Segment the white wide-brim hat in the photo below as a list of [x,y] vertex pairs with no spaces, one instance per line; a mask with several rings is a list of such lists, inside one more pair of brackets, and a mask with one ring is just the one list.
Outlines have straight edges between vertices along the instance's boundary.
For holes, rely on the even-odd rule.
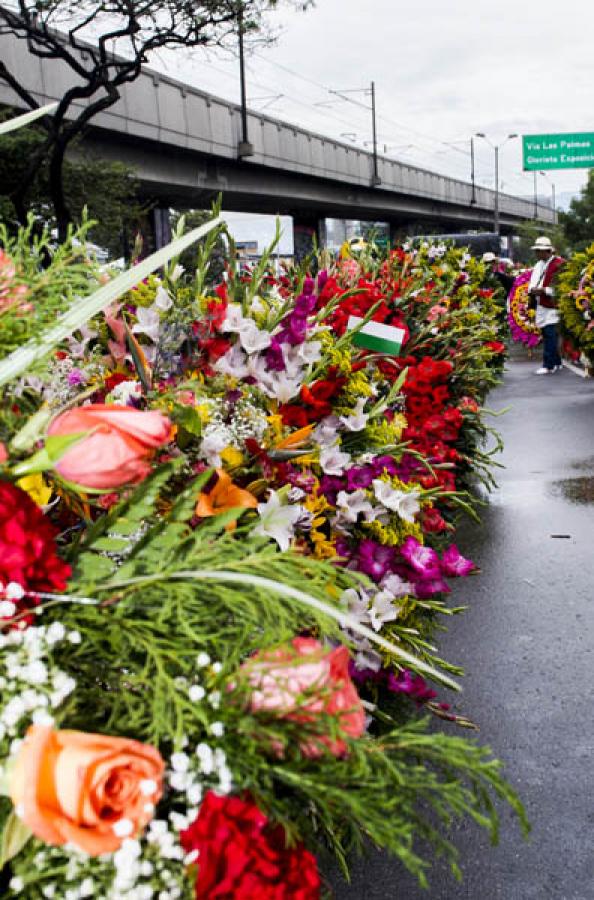
[[494,252],[485,252],[482,256],[482,260],[485,264],[486,263],[494,262],[497,258]]
[[531,249],[536,250],[553,250],[553,246],[550,239],[545,236],[541,236],[536,239],[534,244],[532,245]]

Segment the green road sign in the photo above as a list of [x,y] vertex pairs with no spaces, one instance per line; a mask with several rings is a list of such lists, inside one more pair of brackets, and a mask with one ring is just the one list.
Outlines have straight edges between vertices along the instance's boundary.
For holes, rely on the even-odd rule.
[[584,133],[568,133],[537,135],[524,135],[522,139],[523,143],[523,170],[565,169],[594,167],[594,131]]

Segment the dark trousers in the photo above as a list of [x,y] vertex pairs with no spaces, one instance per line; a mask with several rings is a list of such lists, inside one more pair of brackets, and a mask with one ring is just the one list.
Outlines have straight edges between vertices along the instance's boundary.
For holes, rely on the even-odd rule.
[[557,327],[555,323],[544,326],[541,330],[543,341],[543,367],[552,370],[557,366],[561,365],[561,358],[558,349],[558,344]]

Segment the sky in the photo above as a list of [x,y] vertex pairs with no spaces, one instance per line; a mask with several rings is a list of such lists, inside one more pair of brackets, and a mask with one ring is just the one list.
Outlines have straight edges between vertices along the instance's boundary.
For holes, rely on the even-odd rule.
[[[282,3],[269,19],[278,36],[273,46],[257,46],[247,51],[248,103],[253,109],[361,147],[371,140],[370,96],[365,91],[373,79],[376,83],[379,145],[387,156],[460,178],[470,179],[470,136],[483,131],[492,143],[500,145],[500,190],[522,196],[533,196],[533,173],[522,173],[521,140],[513,138],[502,145],[509,133],[530,134],[594,130],[592,107],[594,4],[585,0],[517,0],[511,4],[481,0],[317,0],[315,7],[301,13]],[[231,100],[239,100],[238,61],[232,52],[199,50],[191,54],[164,54],[151,64],[202,89]],[[537,177],[538,196],[551,198],[554,183],[558,200],[578,191],[586,181],[587,169],[551,171]],[[484,139],[475,138],[477,184],[494,187],[494,151]],[[331,91],[347,92],[344,99]]]

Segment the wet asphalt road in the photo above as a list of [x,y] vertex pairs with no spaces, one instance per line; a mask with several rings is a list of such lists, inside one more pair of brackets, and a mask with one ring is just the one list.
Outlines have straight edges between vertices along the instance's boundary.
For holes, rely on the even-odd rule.
[[496,423],[505,441],[498,487],[482,517],[482,527],[471,523],[459,532],[459,548],[482,568],[482,575],[456,583],[455,602],[470,606],[439,642],[445,656],[465,666],[464,694],[454,707],[481,725],[481,737],[506,764],[506,775],[521,795],[534,828],[529,842],[524,842],[511,815],[504,810],[500,846],[493,848],[482,830],[467,822],[457,828],[452,837],[460,852],[465,881],[459,885],[439,863],[431,870],[429,891],[420,890],[399,864],[378,853],[355,863],[351,886],[335,886],[338,900],[594,900],[594,413],[594,379],[583,379],[566,370],[552,376],[536,377],[533,373],[538,364],[521,358],[509,363],[503,385],[491,394],[487,405],[496,410],[510,405],[510,411]]

